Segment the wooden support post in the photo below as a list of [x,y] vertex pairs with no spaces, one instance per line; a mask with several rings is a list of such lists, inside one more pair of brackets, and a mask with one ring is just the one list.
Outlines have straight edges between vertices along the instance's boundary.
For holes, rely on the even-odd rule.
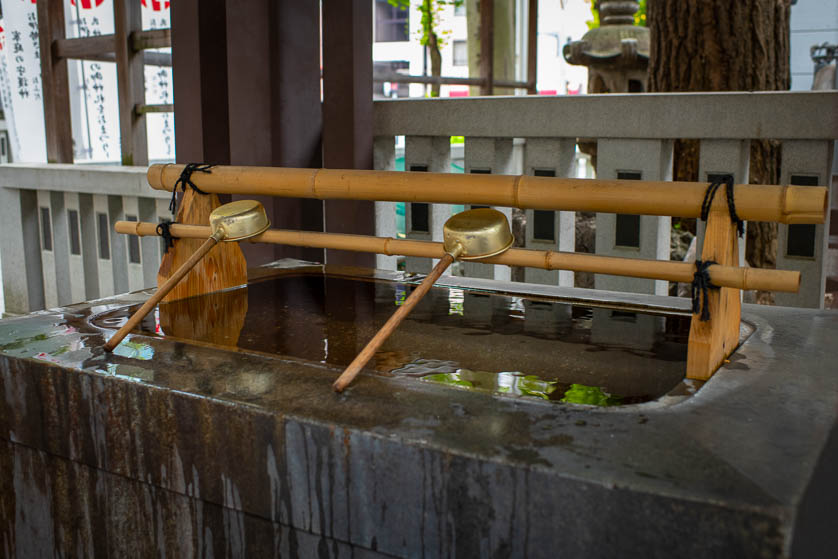
[[527,93],[531,95],[537,94],[537,32],[538,10],[538,0],[529,0],[528,5],[527,58]]
[[122,165],[139,165],[143,166],[148,164],[148,151],[145,113],[139,113],[134,110],[136,105],[144,103],[145,99],[144,74],[144,61],[142,51],[134,51],[132,33],[142,32],[141,5],[133,0],[115,0],[114,6],[115,39],[114,44],[117,68],[118,99],[119,103],[121,159]]
[[41,65],[41,73],[46,137],[47,159],[49,163],[73,163],[72,135],[69,94],[69,81],[67,60],[54,57],[52,51],[52,41],[65,38],[64,0],[43,0],[37,4]]
[[[692,318],[688,346],[687,369],[686,378],[701,380],[708,380],[737,346],[739,338],[741,307],[740,289],[723,287],[718,289],[710,289],[708,307],[710,318],[706,321],[700,321],[700,309]],[[736,226],[731,220],[724,193],[720,187],[715,197],[708,217],[701,259],[705,261],[714,261],[721,265],[738,266],[738,240]]]
[[480,0],[480,9],[480,76],[484,81],[480,88],[480,95],[493,95],[494,81],[494,0]]
[[[323,166],[327,168],[371,169],[373,164],[372,107],[372,3],[367,0],[325,0],[322,4],[322,51],[323,67],[322,140]],[[325,230],[329,232],[375,234],[375,207],[373,202],[342,200],[328,200],[323,204]],[[375,256],[367,254],[356,254],[327,250],[325,263],[332,264],[371,267],[375,265]]]

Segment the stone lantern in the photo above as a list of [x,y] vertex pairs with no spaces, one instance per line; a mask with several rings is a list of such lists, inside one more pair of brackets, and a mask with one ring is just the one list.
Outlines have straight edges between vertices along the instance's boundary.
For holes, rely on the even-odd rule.
[[646,27],[634,25],[634,16],[639,6],[636,0],[598,0],[601,27],[590,30],[578,41],[574,41],[565,45],[563,51],[564,59],[571,64],[588,66],[589,72],[588,93],[612,93],[643,92],[647,91],[647,72],[650,42],[649,31]]

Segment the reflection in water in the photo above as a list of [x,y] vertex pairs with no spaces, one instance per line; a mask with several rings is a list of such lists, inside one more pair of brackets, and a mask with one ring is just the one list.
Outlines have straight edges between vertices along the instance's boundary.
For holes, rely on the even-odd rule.
[[[550,300],[505,296],[494,293],[434,287],[376,354],[368,367],[383,375],[411,377],[486,390],[498,394],[513,394],[553,400],[576,397],[571,385],[597,387],[604,395],[620,394],[624,403],[653,399],[668,392],[683,380],[689,317],[623,313],[570,305]],[[164,335],[325,363],[338,369],[345,368],[416,286],[412,284],[356,279],[306,273],[276,277],[241,288],[178,301],[160,306],[160,324]],[[95,324],[115,328],[134,310],[129,307],[96,317]],[[155,320],[144,320],[139,331],[155,336]],[[217,386],[215,391],[240,391],[235,387]],[[253,381],[254,392],[258,392],[259,381]]]
[[152,347],[147,344],[131,340],[124,340],[114,349],[113,354],[132,359],[149,360],[154,356],[154,351]]
[[191,297],[170,302],[159,305],[159,326],[165,334],[180,338],[198,340],[220,345],[235,346],[238,342],[248,309],[248,287],[243,287],[226,291],[214,292],[198,297]]

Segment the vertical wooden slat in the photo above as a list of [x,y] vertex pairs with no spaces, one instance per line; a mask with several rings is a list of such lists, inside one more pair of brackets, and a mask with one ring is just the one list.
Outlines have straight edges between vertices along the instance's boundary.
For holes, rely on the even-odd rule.
[[53,163],[73,163],[73,154],[68,69],[67,60],[55,58],[52,53],[52,41],[65,38],[64,0],[41,0],[37,5],[41,66],[41,72],[47,152],[47,161]]
[[480,10],[480,77],[485,81],[481,84],[480,91],[480,95],[492,95],[494,86],[494,4],[494,0],[482,0],[479,2]]
[[134,51],[130,38],[132,32],[142,31],[141,6],[139,2],[132,0],[114,0],[115,47],[120,123],[121,160],[123,165],[148,165],[148,152],[145,114],[137,114],[134,109],[135,105],[145,103],[143,51]]
[[527,49],[527,83],[529,84],[527,92],[532,95],[537,94],[537,47],[538,0],[528,0],[528,6]]

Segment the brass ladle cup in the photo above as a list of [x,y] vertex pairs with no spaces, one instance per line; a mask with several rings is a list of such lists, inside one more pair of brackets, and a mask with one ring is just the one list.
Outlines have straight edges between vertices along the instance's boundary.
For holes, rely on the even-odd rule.
[[429,290],[435,282],[455,260],[478,260],[502,253],[511,247],[514,241],[506,217],[499,211],[487,208],[482,208],[462,212],[449,218],[443,226],[443,246],[446,253],[431,272],[389,319],[333,384],[334,391],[340,392],[350,384],[386,340]]
[[172,274],[172,275],[130,318],[104,345],[106,351],[111,352],[125,337],[183,278],[219,241],[229,242],[240,241],[261,234],[271,226],[263,206],[259,201],[241,200],[220,206],[211,212],[209,220],[212,234],[186,262]]

